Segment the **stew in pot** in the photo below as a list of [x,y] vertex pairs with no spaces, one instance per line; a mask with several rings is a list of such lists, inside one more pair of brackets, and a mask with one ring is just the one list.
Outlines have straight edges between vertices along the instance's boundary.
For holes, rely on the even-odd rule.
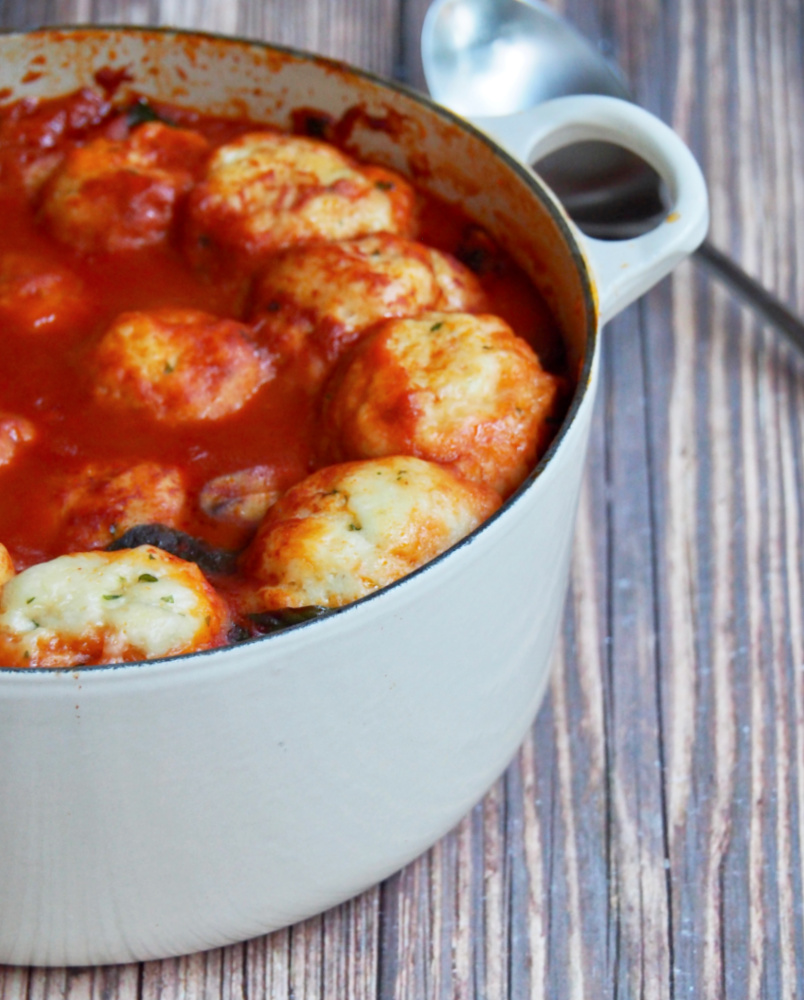
[[470,533],[517,488],[549,443],[562,414],[566,383],[559,332],[543,301],[510,259],[471,221],[386,168],[356,161],[328,135],[307,135],[302,114],[298,133],[289,134],[246,120],[220,119],[138,98],[115,101],[102,87],[51,100],[15,102],[0,109],[0,320],[5,358],[0,377],[0,666],[62,668],[169,656],[238,642],[350,603],[406,574]]

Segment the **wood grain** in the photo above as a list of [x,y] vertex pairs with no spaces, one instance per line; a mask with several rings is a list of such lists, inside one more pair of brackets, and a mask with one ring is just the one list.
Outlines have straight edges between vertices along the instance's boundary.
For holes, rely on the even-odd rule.
[[[529,736],[505,775],[457,828],[420,859],[365,895],[299,926],[208,954],[113,969],[0,970],[0,1000],[179,1000],[345,1000],[659,998],[804,998],[804,557],[804,362],[689,262],[606,329],[602,382],[579,516],[570,592],[550,692]],[[713,240],[792,306],[804,312],[804,22],[798,0],[558,0],[553,4],[623,64],[639,100],[685,137],[705,169],[711,191]],[[418,40],[427,0],[1,0],[0,25],[6,29],[73,21],[173,24],[259,37],[320,51],[423,86]]]

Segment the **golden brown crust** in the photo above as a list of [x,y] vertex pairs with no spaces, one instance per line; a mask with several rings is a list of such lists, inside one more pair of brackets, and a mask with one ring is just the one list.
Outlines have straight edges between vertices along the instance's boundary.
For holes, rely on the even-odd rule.
[[476,277],[454,258],[415,241],[389,234],[376,234],[352,240],[289,248],[269,258],[255,282],[250,317],[261,339],[281,361],[293,362],[312,385],[319,383],[345,349],[370,327],[383,319],[416,315],[428,310],[484,311],[489,304]]
[[45,188],[41,212],[42,222],[58,240],[87,253],[128,251],[163,242],[173,225],[175,207],[180,196],[188,191],[209,152],[209,145],[201,135],[190,130],[173,128],[158,122],[143,125],[122,141],[99,138],[70,151]]
[[263,610],[310,605],[340,606],[361,597],[404,576],[450,547],[485,520],[500,505],[500,497],[487,487],[462,480],[446,468],[408,456],[395,456],[375,460],[345,463],[321,469],[290,489],[269,511],[243,561],[243,570],[257,581],[257,605]]
[[[447,253],[413,240],[414,233],[465,254],[467,221],[457,210],[419,193],[391,170],[356,162],[333,145],[236,121],[217,121],[182,109],[110,107],[103,113],[80,96],[53,105],[39,124],[21,105],[18,149],[0,148],[0,174],[10,185],[8,234],[0,258],[0,321],[20,362],[18,380],[6,373],[5,413],[0,413],[0,468],[4,467],[3,539],[35,590],[23,593],[8,552],[0,544],[0,663],[59,667],[172,655],[226,643],[230,613],[237,616],[238,635],[260,631],[248,613],[311,604],[337,608],[414,571],[478,526],[522,480],[549,438],[559,381],[543,372],[529,347],[491,313],[493,300],[520,333],[543,324],[526,277],[503,256],[479,278]],[[212,572],[215,591],[196,568],[154,551],[162,579],[183,585],[189,621],[166,614],[170,592],[141,597],[158,584],[136,555],[101,552],[131,528],[147,523],[168,528],[129,535],[173,547]],[[153,113],[190,125],[173,129],[157,121],[131,126]],[[0,108],[0,134],[15,114]],[[248,546],[236,573],[234,552]]]
[[267,353],[253,342],[250,331],[242,324],[197,310],[167,308],[157,310],[121,314],[100,341],[94,356],[95,396],[112,404],[148,410],[157,420],[170,424],[177,424],[219,419],[239,410],[259,388],[273,376],[273,366]]
[[374,232],[408,233],[412,230],[414,198],[410,185],[388,170],[381,175],[357,163],[331,145],[312,139],[269,131],[251,132],[218,148],[211,157],[203,181],[195,187],[189,199],[185,246],[189,258],[198,268],[251,268],[271,253],[288,245],[324,240],[340,240]]
[[497,316],[431,312],[417,318],[386,321],[364,338],[356,347],[325,393],[323,460],[334,461],[405,453],[449,465],[467,479],[487,484],[505,497],[519,485],[552,435],[551,420],[560,396],[560,381],[542,369],[532,349]]
[[63,552],[77,552],[106,547],[130,528],[142,524],[156,523],[178,528],[183,526],[187,500],[184,477],[179,469],[154,462],[143,462],[128,466],[122,462],[110,463],[91,463],[70,476],[58,492],[61,514],[58,535],[58,549]]

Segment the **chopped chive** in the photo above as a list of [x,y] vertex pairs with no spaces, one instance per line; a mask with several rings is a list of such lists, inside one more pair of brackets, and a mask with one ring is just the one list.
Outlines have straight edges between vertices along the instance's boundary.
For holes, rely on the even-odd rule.
[[138,578],[138,582],[142,582],[147,583],[157,582],[158,578],[148,573],[141,573]]
[[26,602],[28,604],[34,603],[35,597],[31,596],[33,597],[28,598]]
[[122,598],[123,594],[109,594],[107,595],[103,595],[103,599],[109,601],[118,599]]
[[174,603],[174,599],[172,595],[167,595],[162,597],[161,596],[161,601],[167,603]]

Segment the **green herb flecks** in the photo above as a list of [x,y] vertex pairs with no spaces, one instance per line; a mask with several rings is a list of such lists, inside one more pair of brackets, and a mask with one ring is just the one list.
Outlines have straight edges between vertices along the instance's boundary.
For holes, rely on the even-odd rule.
[[126,109],[126,118],[130,128],[134,128],[140,125],[153,122],[160,122],[164,124],[172,126],[173,123],[161,116],[146,99],[141,98]]

